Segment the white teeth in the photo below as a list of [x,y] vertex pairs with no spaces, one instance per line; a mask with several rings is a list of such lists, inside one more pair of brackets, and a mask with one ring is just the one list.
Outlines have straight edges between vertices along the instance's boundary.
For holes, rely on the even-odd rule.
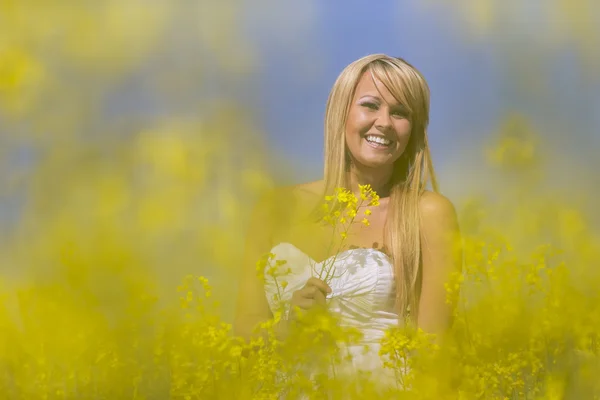
[[388,145],[392,142],[391,141],[381,137],[372,135],[368,135],[365,139],[370,142],[374,142],[379,144]]

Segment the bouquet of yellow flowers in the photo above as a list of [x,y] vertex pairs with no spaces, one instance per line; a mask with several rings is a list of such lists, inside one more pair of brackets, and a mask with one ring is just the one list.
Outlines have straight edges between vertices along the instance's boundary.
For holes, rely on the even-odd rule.
[[311,266],[312,270],[314,276],[322,280],[329,285],[334,275],[334,266],[338,256],[343,248],[348,237],[349,230],[353,224],[358,222],[357,219],[362,217],[360,223],[366,226],[369,226],[370,207],[379,206],[379,197],[370,185],[359,185],[360,192],[358,197],[350,190],[343,188],[336,188],[334,195],[326,196],[324,202],[321,207],[323,214],[321,223],[332,226],[334,232],[330,246],[334,244],[338,236],[341,239],[333,256],[318,264],[313,262]]
[[[368,217],[372,214],[371,207],[379,206],[379,197],[370,185],[359,185],[360,191],[358,196],[348,189],[339,187],[335,189],[334,194],[325,197],[320,209],[320,223],[333,228],[333,232],[327,254],[335,254],[320,262],[310,259],[312,276],[320,279],[329,285],[332,279],[338,277],[334,275],[335,269],[334,267],[340,253],[346,243],[350,229],[355,223],[360,223],[365,226],[370,226]],[[277,289],[273,300],[280,305],[282,311],[286,309],[282,300],[284,292],[289,283],[283,278],[291,272],[291,268],[286,267],[287,260],[276,259],[276,254],[266,252],[256,264],[256,271],[262,281],[266,275],[271,277]]]

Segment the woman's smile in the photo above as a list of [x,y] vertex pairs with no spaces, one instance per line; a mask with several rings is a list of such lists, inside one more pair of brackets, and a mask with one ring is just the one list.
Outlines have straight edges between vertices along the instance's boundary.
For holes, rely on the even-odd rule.
[[388,149],[392,146],[393,142],[389,139],[385,138],[384,136],[378,135],[369,134],[364,137],[366,143],[370,146],[377,150]]

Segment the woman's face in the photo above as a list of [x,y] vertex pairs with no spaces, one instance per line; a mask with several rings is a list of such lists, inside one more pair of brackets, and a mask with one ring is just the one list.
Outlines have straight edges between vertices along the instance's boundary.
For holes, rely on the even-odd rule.
[[348,149],[354,162],[369,168],[392,167],[394,163],[403,153],[409,141],[411,132],[411,125],[407,117],[406,109],[398,102],[381,82],[374,78],[368,70],[362,76],[357,85],[346,122],[345,136]]

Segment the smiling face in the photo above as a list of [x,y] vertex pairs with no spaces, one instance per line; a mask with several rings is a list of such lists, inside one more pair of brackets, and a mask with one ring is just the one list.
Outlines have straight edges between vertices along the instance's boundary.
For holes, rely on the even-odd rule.
[[365,167],[391,169],[394,163],[404,152],[408,144],[411,133],[411,124],[409,120],[407,111],[403,105],[398,102],[384,84],[367,70],[361,77],[357,85],[346,120],[345,133],[346,144],[353,162]]

